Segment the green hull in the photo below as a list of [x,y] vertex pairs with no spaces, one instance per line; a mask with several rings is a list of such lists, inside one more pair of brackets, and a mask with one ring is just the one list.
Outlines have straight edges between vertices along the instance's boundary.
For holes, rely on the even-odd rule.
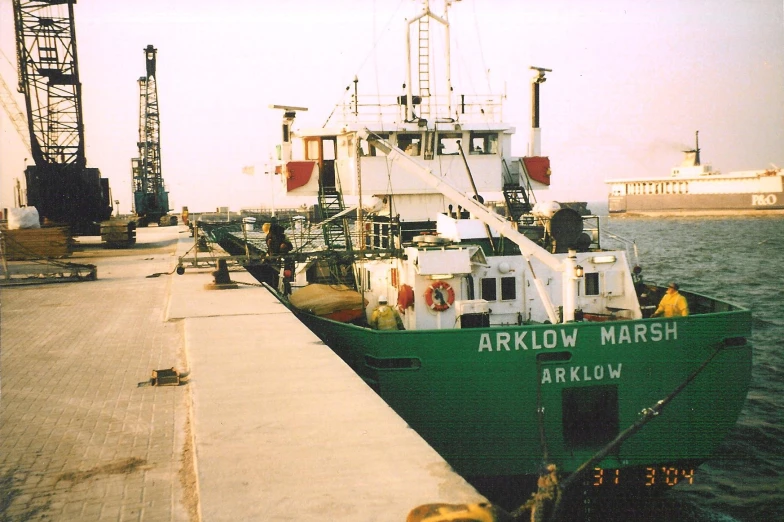
[[[673,319],[650,319],[596,323],[587,322],[466,329],[384,332],[332,321],[293,310],[310,329],[343,358],[398,414],[464,476],[537,474],[546,451],[548,461],[556,463],[563,472],[570,473],[642,417],[641,412],[667,397],[720,348],[709,364],[657,416],[598,464],[604,469],[655,468],[699,463],[710,456],[734,425],[745,400],[751,372],[752,350],[746,340],[751,334],[751,312],[696,296],[720,311]],[[689,470],[676,471],[686,478]]]

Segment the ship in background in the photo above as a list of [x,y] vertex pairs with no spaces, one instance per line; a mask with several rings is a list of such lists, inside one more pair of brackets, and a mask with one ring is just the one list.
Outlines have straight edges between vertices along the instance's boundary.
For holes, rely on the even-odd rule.
[[609,213],[649,214],[724,214],[747,213],[784,213],[784,169],[773,166],[769,169],[723,173],[700,161],[699,131],[696,131],[696,148],[684,151],[685,157],[681,165],[673,168],[669,177],[616,179],[605,181],[610,187],[608,202]]

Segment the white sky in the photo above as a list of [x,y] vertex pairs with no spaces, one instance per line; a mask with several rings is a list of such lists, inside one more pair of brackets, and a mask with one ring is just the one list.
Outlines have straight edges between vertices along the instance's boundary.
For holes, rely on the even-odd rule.
[[[505,119],[517,127],[512,152],[525,154],[530,124],[530,64],[553,69],[541,91],[542,154],[550,156],[553,171],[551,199],[606,201],[605,179],[665,175],[682,160],[682,150],[693,147],[695,130],[699,130],[703,161],[724,172],[784,165],[784,0],[552,0],[545,2],[514,0],[463,0],[452,7],[454,88],[459,93],[508,92]],[[82,85],[88,166],[101,168],[125,214],[131,207],[130,160],[138,155],[138,78],[145,74],[143,49],[150,43],[158,49],[157,77],[161,126],[162,172],[175,211],[185,204],[193,211],[209,211],[218,206],[247,207],[271,204],[268,179],[261,173],[278,138],[281,112],[267,108],[272,104],[304,106],[310,111],[298,114],[297,126],[321,126],[357,74],[361,95],[397,93],[405,79],[403,18],[419,12],[417,0],[234,0],[225,3],[212,0],[79,0],[75,7],[77,45]],[[13,206],[13,178],[22,179],[27,153],[4,111],[0,111],[0,206]],[[0,49],[12,62],[15,58],[11,0],[0,0]],[[15,69],[0,55],[0,73],[12,89],[16,85]],[[240,173],[245,165],[256,165],[256,177]]]

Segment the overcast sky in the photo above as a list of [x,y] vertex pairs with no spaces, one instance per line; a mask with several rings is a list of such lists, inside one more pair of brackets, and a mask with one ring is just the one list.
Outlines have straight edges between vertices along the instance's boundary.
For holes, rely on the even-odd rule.
[[[472,93],[507,92],[505,119],[517,127],[512,152],[522,155],[527,149],[530,121],[530,65],[553,68],[541,90],[542,153],[552,159],[552,199],[606,201],[605,179],[665,175],[682,160],[682,150],[693,147],[694,131],[699,130],[703,161],[724,172],[784,166],[784,3],[780,0],[553,0],[546,2],[515,0],[463,0],[452,7],[454,91]],[[298,114],[297,126],[321,126],[356,74],[361,95],[396,93],[405,79],[403,18],[418,13],[421,3],[415,0],[310,0],[286,2],[267,0],[133,0],[80,0],[75,6],[75,24],[83,97],[88,167],[98,167],[108,179],[122,212],[131,212],[130,158],[138,156],[138,78],[145,74],[143,49],[150,43],[158,49],[157,76],[161,125],[162,171],[173,207],[204,211],[223,205],[236,209],[270,204],[269,181],[261,174],[279,135],[280,112],[268,108],[271,103],[309,107],[309,112]],[[0,115],[0,201],[3,207],[13,206],[13,179],[22,177],[27,153],[4,111]],[[0,0],[0,74],[13,89],[16,85],[15,56],[11,0]],[[243,166],[256,165],[256,176],[242,175]]]

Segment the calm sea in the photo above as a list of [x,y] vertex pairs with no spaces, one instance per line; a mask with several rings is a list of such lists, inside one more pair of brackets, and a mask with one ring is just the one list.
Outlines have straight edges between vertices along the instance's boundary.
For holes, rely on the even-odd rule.
[[[611,216],[601,218],[602,229],[635,242],[645,279],[654,282],[678,281],[683,289],[718,297],[749,308],[753,311],[753,328],[754,364],[751,385],[745,405],[735,428],[714,457],[699,468],[693,485],[677,485],[659,499],[631,499],[615,503],[605,520],[784,521],[784,351],[784,217],[675,217],[653,218]],[[601,208],[593,211],[602,216]]]

